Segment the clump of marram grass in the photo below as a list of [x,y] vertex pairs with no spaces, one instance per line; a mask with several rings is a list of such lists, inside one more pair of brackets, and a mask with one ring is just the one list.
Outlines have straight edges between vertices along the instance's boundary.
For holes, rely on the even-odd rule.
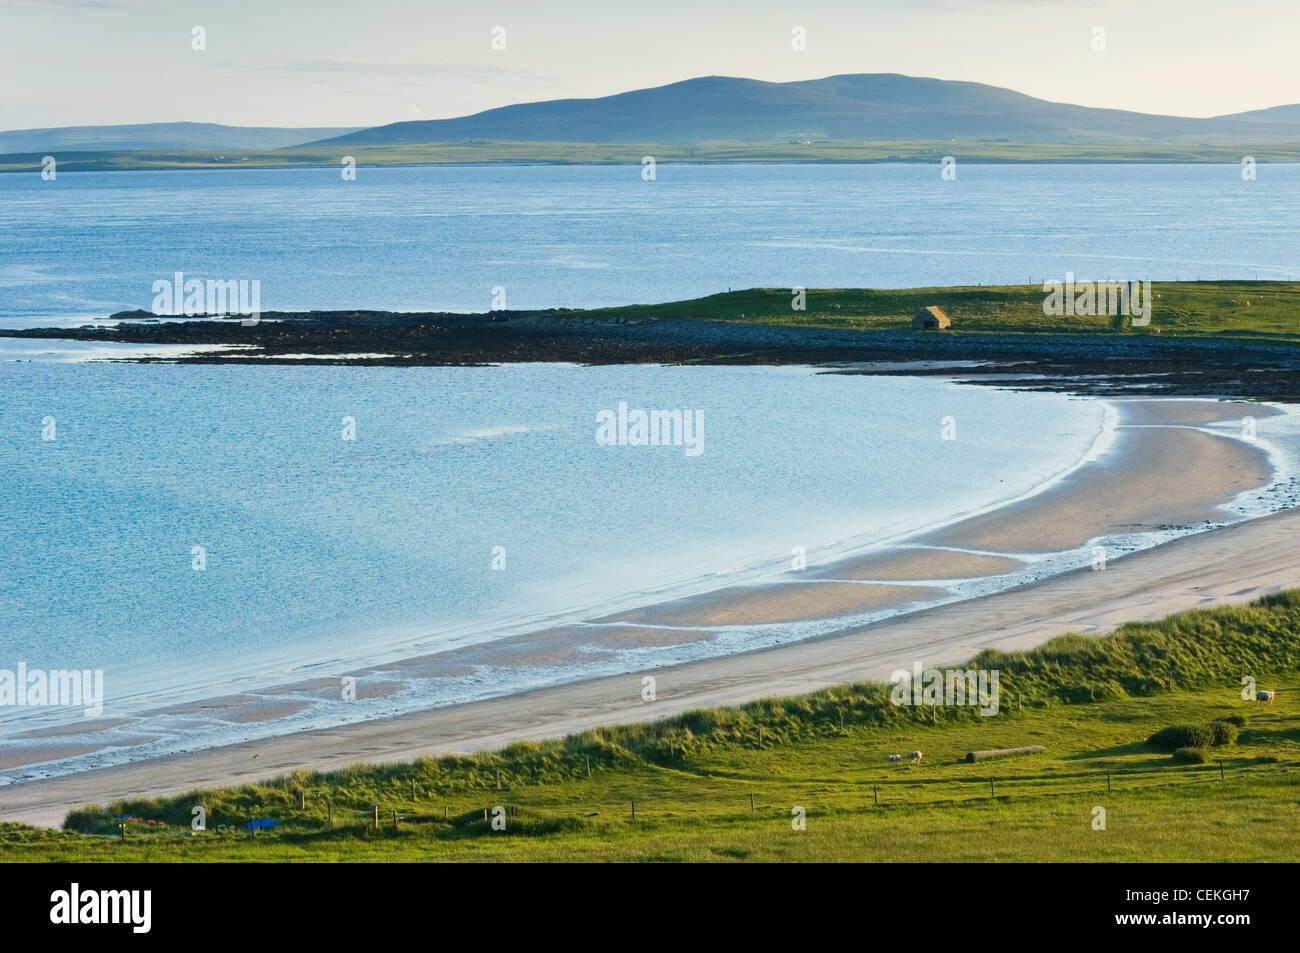
[[1207,724],[1179,724],[1164,727],[1147,738],[1146,742],[1149,746],[1162,750],[1172,751],[1190,749],[1200,749],[1209,747],[1214,742],[1214,733]]
[[1183,748],[1204,748],[1225,746],[1235,744],[1238,736],[1238,727],[1225,720],[1217,720],[1206,723],[1194,723],[1173,725],[1164,727],[1147,738],[1146,743],[1150,746],[1162,750],[1173,750]]
[[106,819],[102,810],[95,805],[88,805],[81,808],[72,810],[67,814],[63,825],[65,829],[84,834],[96,833],[98,828],[102,826]]
[[1193,747],[1179,747],[1173,751],[1173,760],[1181,763],[1198,764],[1208,763],[1209,755],[1205,748]]
[[1212,745],[1217,747],[1236,744],[1239,732],[1237,726],[1225,720],[1215,720],[1208,724],[1212,734]]
[[1248,718],[1244,715],[1236,713],[1232,713],[1223,717],[1218,720],[1239,728],[1245,727],[1248,723]]

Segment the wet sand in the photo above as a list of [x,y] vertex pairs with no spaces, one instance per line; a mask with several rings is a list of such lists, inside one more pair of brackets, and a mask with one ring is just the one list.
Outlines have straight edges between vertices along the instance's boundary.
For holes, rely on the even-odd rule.
[[1143,427],[1118,432],[1116,453],[1085,468],[1012,513],[1003,510],[970,519],[918,540],[923,543],[1012,554],[1078,548],[1098,536],[1148,532],[1221,520],[1225,514],[1215,505],[1246,489],[1262,486],[1270,480],[1271,468],[1262,453],[1253,452],[1240,441],[1180,427],[1163,428]]
[[776,623],[787,623],[822,617],[835,617],[906,604],[937,596],[940,591],[930,588],[851,582],[818,581],[776,583],[764,586],[737,586],[678,601],[634,610],[609,617],[605,621],[632,622],[656,625],[699,627],[743,626]]

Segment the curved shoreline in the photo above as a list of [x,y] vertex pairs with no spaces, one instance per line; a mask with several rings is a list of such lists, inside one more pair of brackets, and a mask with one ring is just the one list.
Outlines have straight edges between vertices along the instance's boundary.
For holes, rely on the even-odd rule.
[[984,648],[1025,649],[1069,630],[1099,635],[1126,621],[1154,618],[1190,608],[1248,602],[1264,594],[1300,584],[1300,512],[1294,510],[1182,539],[1129,558],[1126,574],[1080,571],[970,602],[927,611],[839,636],[657,671],[660,695],[654,704],[640,701],[641,681],[634,675],[609,677],[413,715],[211,749],[0,789],[0,818],[32,824],[58,827],[69,809],[122,797],[172,796],[201,787],[238,785],[298,770],[330,771],[358,763],[373,763],[495,748],[514,741],[553,737],[610,724],[643,721],[701,707],[737,704],[757,697],[798,694],[853,680],[883,679],[897,666],[902,642],[937,666],[966,660]]
[[[745,631],[654,625],[619,627],[618,616],[646,606],[671,605],[756,586],[778,586],[792,578],[787,559],[751,549],[725,580],[714,573],[633,589],[612,601],[534,617],[501,630],[481,627],[436,637],[419,628],[402,637],[381,639],[355,654],[323,658],[318,654],[261,663],[258,670],[200,686],[146,692],[113,700],[114,724],[92,730],[75,719],[56,722],[40,709],[9,720],[8,751],[0,746],[0,786],[254,740],[287,731],[319,730],[627,672],[736,653],[823,634],[972,596],[945,586],[822,586],[816,594],[816,605],[788,617],[772,616],[745,624]],[[883,535],[867,530],[810,544],[808,559],[815,565],[835,565],[870,553],[887,552],[963,521],[1023,504],[1055,486],[1106,452],[1113,445],[1119,414],[1100,398],[1063,398],[1101,409],[1083,411],[1081,418],[1097,415],[1097,431],[1084,430],[1079,455],[1050,463],[1057,468],[991,502],[977,501],[968,509],[959,504],[939,516],[897,525]],[[603,631],[609,651],[581,657],[554,658],[557,648],[580,656],[590,635]],[[337,706],[341,674],[359,678],[357,706]],[[501,656],[523,642],[535,648],[540,641],[549,644],[522,663]],[[838,608],[824,600],[833,588],[842,596]],[[438,660],[421,679],[431,655]],[[825,373],[811,366],[806,373]]]
[[[752,646],[738,654],[670,660],[671,653],[693,648],[689,635],[739,638],[745,627],[685,625],[651,619],[604,621],[476,646],[477,658],[455,650],[376,669],[376,686],[394,678],[450,679],[476,669],[490,676],[501,665],[526,665],[548,656],[591,654],[593,648],[617,646],[658,662],[627,674],[587,676],[503,696],[207,749],[0,787],[0,817],[56,823],[73,803],[246,779],[298,768],[319,769],[360,761],[390,760],[432,753],[494,746],[510,740],[559,734],[605,722],[641,720],[700,706],[794,692],[883,674],[912,659],[959,661],[988,644],[1020,648],[1072,629],[1098,633],[1158,603],[1161,614],[1198,604],[1184,590],[1170,591],[1133,581],[1134,569],[1154,562],[1163,578],[1232,578],[1209,598],[1219,600],[1296,584],[1296,572],[1277,556],[1258,579],[1260,549],[1253,543],[1198,565],[1169,555],[1206,553],[1222,547],[1218,541],[1263,538],[1276,548],[1276,525],[1297,526],[1298,513],[1285,513],[1198,533],[1124,558],[1122,573],[1053,570],[1047,579],[1027,578],[1000,592],[963,598],[900,615],[895,607],[883,621],[841,616],[820,621],[828,628],[798,641]],[[1114,492],[1115,479],[1133,478],[1136,469],[1114,470],[1112,463],[1109,480],[1070,480],[1038,502],[1058,507]],[[927,561],[964,550],[943,541],[859,558],[880,575],[882,557]],[[1252,455],[1244,443],[1170,423],[1168,431],[1182,430],[1175,443],[1232,446],[1237,465],[1249,468]],[[651,667],[659,684],[659,702],[641,702],[639,672]],[[1218,496],[1195,504],[1206,518],[1220,515]],[[277,753],[274,759],[259,757],[255,773],[247,771],[244,760],[266,750]],[[836,583],[827,569],[800,587]],[[1129,464],[1149,467],[1128,439]],[[1186,465],[1166,460],[1165,470],[1188,478]],[[273,699],[283,707],[293,693],[288,687]],[[731,591],[741,607],[753,593]],[[926,629],[938,617],[949,631]],[[281,731],[294,719],[267,721]],[[672,611],[699,611],[686,600]],[[980,628],[991,619],[995,606],[999,627]],[[1014,608],[1021,601],[1037,607],[1040,613]],[[962,582],[973,584],[992,577],[969,575]],[[837,564],[842,576],[852,569],[850,560]],[[302,693],[322,690],[319,685],[299,685]],[[852,579],[868,591],[876,584]],[[235,704],[227,716],[241,717]]]
[[[384,711],[306,712],[305,706],[325,699],[310,697],[293,706],[280,697],[287,682],[298,685],[333,675],[335,688],[340,674],[374,673],[432,653],[472,650],[476,645],[561,630],[653,603],[674,602],[730,586],[764,584],[788,578],[789,561],[773,543],[751,519],[747,537],[715,561],[694,560],[665,572],[645,573],[643,565],[596,594],[570,595],[545,603],[519,602],[507,614],[464,621],[419,616],[389,626],[359,618],[352,643],[322,649],[319,645],[268,646],[237,665],[229,663],[219,671],[174,669],[126,683],[119,676],[114,683],[121,693],[107,700],[115,716],[130,716],[133,725],[107,741],[146,731],[157,731],[171,751],[252,739],[272,717],[284,720],[286,730],[306,730],[399,713],[396,705],[408,711],[531,688],[541,684],[611,674],[615,664],[572,672],[531,673],[522,681],[485,687],[483,678],[468,680],[450,696],[415,698],[384,685]],[[1030,400],[1047,402],[1064,415],[1062,452],[1043,454],[1003,486],[950,495],[906,515],[890,514],[891,526],[863,516],[842,523],[799,527],[798,543],[806,544],[810,563],[818,566],[894,546],[969,518],[1014,505],[1048,489],[1094,458],[1113,438],[1113,422],[1100,399],[1044,395]],[[263,699],[234,716],[234,728],[210,738],[181,738],[178,725],[135,725],[142,716],[214,713],[222,720],[235,713],[227,700],[234,696]],[[1,724],[5,739],[35,737],[28,729],[46,733],[61,715],[54,710],[8,709]],[[821,378],[824,386],[838,390],[843,379],[812,366],[749,371],[778,378]],[[13,768],[44,770],[41,762],[5,753],[0,746],[0,785],[11,782]],[[917,379],[928,390],[961,398],[963,389],[956,382]],[[666,662],[651,658],[622,665],[626,669]],[[117,760],[138,758],[143,752],[109,752]],[[897,602],[882,607],[879,618],[898,612]],[[62,734],[77,735],[75,719]],[[93,755],[103,744],[77,752]],[[708,376],[717,372],[697,368],[694,373]],[[82,764],[55,769],[85,770]],[[379,691],[361,699],[375,701]],[[275,694],[276,705],[264,699]],[[734,567],[718,573],[716,566]]]

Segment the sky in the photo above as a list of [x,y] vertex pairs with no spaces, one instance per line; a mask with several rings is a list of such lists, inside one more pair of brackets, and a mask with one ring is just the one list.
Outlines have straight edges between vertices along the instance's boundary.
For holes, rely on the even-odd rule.
[[[712,74],[782,82],[844,73],[891,72],[994,84],[1053,101],[1185,116],[1207,116],[1300,102],[1300,7],[1295,0],[812,0],[554,0],[544,4],[529,0],[215,0],[0,0],[0,129],[176,121],[288,126],[366,126],[406,120],[454,117],[517,102],[600,96]],[[792,49],[795,27],[805,30],[806,49]],[[504,28],[504,50],[491,48],[495,27]],[[205,49],[194,49],[196,26],[204,31]]]

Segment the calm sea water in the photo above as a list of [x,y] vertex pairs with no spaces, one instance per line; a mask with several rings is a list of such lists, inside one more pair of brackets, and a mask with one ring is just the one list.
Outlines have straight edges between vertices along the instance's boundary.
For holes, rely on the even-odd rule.
[[1292,278],[1300,276],[1300,165],[1260,165],[1256,182],[1243,182],[1237,165],[978,165],[959,163],[956,181],[941,181],[938,165],[660,165],[656,182],[642,181],[639,166],[361,168],[354,182],[344,182],[336,169],[62,173],[51,183],[34,173],[0,175],[0,321],[10,326],[80,323],[122,309],[151,308],[153,282],[181,271],[192,277],[260,279],[263,309],[487,310],[500,286],[508,308],[578,307],[672,300],[742,287],[891,287],[1038,282],[1070,271],[1087,278]]
[[[968,388],[933,380],[824,375],[798,368],[574,367],[530,364],[487,368],[238,367],[9,362],[0,370],[0,667],[103,668],[110,698],[200,689],[257,673],[282,673],[296,664],[429,651],[786,570],[794,547],[805,547],[812,566],[847,546],[894,536],[1020,495],[1078,462],[1103,430],[1104,406],[1092,400]],[[598,413],[636,408],[699,411],[703,424],[698,456],[679,446],[601,446],[596,439]],[[940,439],[944,416],[955,417],[957,440]]]
[[[811,565],[1032,492],[1104,443],[1108,417],[1099,401],[958,387],[938,380],[819,375],[806,369],[511,366],[497,368],[221,367],[71,363],[121,355],[118,346],[0,340],[0,667],[104,669],[108,717],[173,700],[280,683],[306,667],[428,653],[726,584],[778,578],[798,545]],[[1260,166],[1257,182],[1242,182],[1236,166],[959,166],[957,182],[942,182],[936,166],[660,166],[657,182],[642,182],[639,167],[362,168],[350,184],[332,170],[290,170],[0,176],[0,325],[80,324],[122,309],[151,307],[153,281],[173,276],[260,279],[263,309],[358,308],[485,310],[499,285],[512,309],[663,301],[749,286],[904,286],[1042,281],[1043,277],[1292,277],[1299,261],[1300,166]],[[598,445],[597,414],[629,409],[700,411],[703,449]],[[182,719],[167,727],[174,750],[221,741]],[[32,710],[0,709],[0,740],[32,725]],[[942,417],[955,417],[958,440],[940,440]],[[488,674],[474,690],[511,691]]]

